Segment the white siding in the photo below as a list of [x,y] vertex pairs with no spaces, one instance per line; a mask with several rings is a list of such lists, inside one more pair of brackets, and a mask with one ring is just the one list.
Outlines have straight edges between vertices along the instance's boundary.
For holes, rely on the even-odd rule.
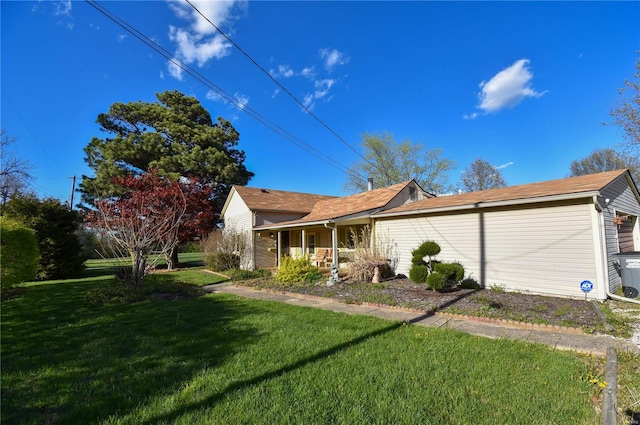
[[238,230],[247,231],[253,231],[253,215],[245,203],[238,194],[237,192],[234,192],[225,212],[224,219],[225,227],[232,227]]
[[224,217],[223,216],[225,228],[231,229],[232,228],[240,232],[248,232],[252,239],[251,244],[251,257],[247,260],[247,264],[243,264],[241,267],[250,269],[255,267],[255,244],[253,228],[253,214],[249,209],[245,202],[241,198],[238,193],[234,191],[232,196],[227,206]]
[[488,286],[499,285],[508,289],[553,295],[579,297],[584,296],[579,287],[580,282],[587,279],[598,285],[595,264],[594,244],[590,209],[595,207],[590,204],[561,205],[520,209],[497,209],[447,215],[426,215],[408,218],[380,219],[376,221],[376,236],[385,235],[398,246],[399,262],[397,272],[407,274],[411,266],[411,251],[427,240],[433,240],[440,244],[442,250],[437,259],[448,262],[460,262],[465,268],[465,273]]

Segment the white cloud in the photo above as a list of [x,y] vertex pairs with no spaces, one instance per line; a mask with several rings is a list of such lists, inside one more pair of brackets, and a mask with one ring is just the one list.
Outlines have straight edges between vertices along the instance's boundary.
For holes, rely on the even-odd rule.
[[312,94],[306,94],[304,97],[303,101],[303,105],[308,109],[311,110],[315,105],[313,101],[314,101],[314,98]]
[[314,79],[316,75],[316,74],[313,67],[305,67],[300,73],[302,76],[307,78]]
[[[234,95],[234,103],[233,101],[234,106],[241,110],[243,110],[249,102],[250,98],[247,96],[236,92]],[[226,104],[230,103],[228,100],[218,93],[212,90],[210,90],[206,93],[205,97],[209,100]]]
[[121,42],[129,36],[125,34],[118,34],[116,37],[118,42]]
[[320,80],[314,81],[314,87],[315,89],[313,93],[307,93],[304,97],[303,101],[303,105],[310,110],[315,107],[315,101],[323,99],[326,101],[332,100],[332,96],[328,96],[330,89],[336,84],[337,80],[333,79],[324,79]]
[[295,75],[295,73],[293,69],[287,65],[278,65],[278,69],[276,70],[271,69],[270,74],[275,78],[281,77],[285,78],[289,78]]
[[[189,22],[188,27],[169,26],[169,39],[176,44],[175,57],[189,66],[194,63],[200,68],[212,59],[220,59],[230,54],[231,45],[212,25],[187,3],[170,0],[169,5],[177,17]],[[245,1],[212,1],[194,0],[190,2],[214,24],[220,28],[231,23],[235,19],[232,13],[239,7],[247,6]],[[181,81],[183,77],[182,70],[170,61],[168,67],[170,74]]]
[[528,97],[539,98],[548,91],[538,92],[531,87],[531,82],[533,75],[527,66],[529,63],[529,59],[522,59],[517,61],[509,67],[504,69],[498,73],[488,81],[483,81],[479,84],[481,91],[479,94],[479,104],[477,107],[486,113],[494,113],[506,108],[512,108]]
[[494,167],[499,170],[502,169],[506,168],[512,165],[514,165],[514,162],[507,162],[507,163]]
[[71,17],[72,4],[71,0],[63,0],[54,3],[54,15],[57,16],[64,16]]
[[347,64],[351,59],[343,53],[335,49],[330,50],[322,48],[319,52],[321,57],[324,62],[325,68],[330,72],[337,66]]
[[235,92],[234,96],[236,101],[236,106],[241,110],[243,110],[249,102],[249,97]]
[[314,93],[314,98],[319,99],[325,97],[328,93],[331,88],[336,82],[336,80],[330,79],[325,79],[323,80],[315,81],[314,83],[316,90]]

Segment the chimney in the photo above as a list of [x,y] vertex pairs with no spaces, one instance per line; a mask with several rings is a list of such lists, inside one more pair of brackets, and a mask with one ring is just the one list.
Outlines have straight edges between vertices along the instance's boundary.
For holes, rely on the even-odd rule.
[[368,191],[374,190],[373,189],[373,178],[371,177],[369,177],[367,181],[367,187]]

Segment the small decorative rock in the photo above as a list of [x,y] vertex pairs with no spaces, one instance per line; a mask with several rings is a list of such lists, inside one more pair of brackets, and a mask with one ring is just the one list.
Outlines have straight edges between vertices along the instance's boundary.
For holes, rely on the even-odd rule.
[[377,266],[375,267],[374,268],[374,274],[372,279],[372,283],[378,283],[380,282],[380,278],[379,267]]

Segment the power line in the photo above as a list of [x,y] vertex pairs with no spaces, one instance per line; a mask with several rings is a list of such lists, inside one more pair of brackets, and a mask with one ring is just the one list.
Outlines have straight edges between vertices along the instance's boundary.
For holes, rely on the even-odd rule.
[[39,140],[31,130],[29,126],[23,118],[16,106],[11,99],[7,93],[2,86],[1,90],[16,114],[36,143],[53,164],[61,171],[64,173],[67,173],[62,168],[57,161],[55,161]]
[[84,0],[91,6],[106,17],[131,34],[156,52],[199,82],[222,97],[224,99],[246,114],[286,140],[333,167],[344,173],[348,173],[349,168],[341,164],[333,158],[328,156],[313,146],[302,140],[264,116],[254,109],[244,104],[241,104],[236,98],[225,91],[199,72],[183,62],[166,49],[133,26],[106,8],[96,1]]
[[189,5],[224,37],[248,59],[266,75],[286,93],[298,104],[313,118],[323,126],[339,140],[366,162],[375,167],[375,165],[371,163],[342,137],[328,125],[316,115],[302,102],[281,83],[266,70],[233,40],[198,9],[197,7],[192,4],[190,0],[185,0]]

